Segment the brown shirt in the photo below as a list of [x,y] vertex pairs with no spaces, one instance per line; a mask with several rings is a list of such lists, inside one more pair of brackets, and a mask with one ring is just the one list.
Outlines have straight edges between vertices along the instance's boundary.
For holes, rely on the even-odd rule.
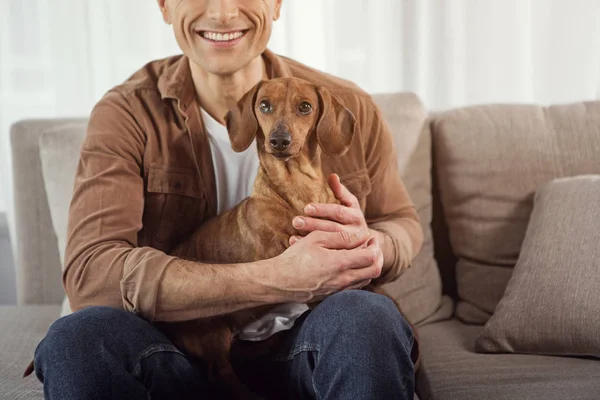
[[[154,320],[159,283],[164,270],[176,259],[168,254],[205,221],[216,214],[216,189],[210,147],[201,116],[187,57],[180,55],[149,63],[122,84],[109,91],[97,104],[91,114],[76,173],[75,186],[70,209],[63,281],[73,311],[93,304],[120,307]],[[388,233],[393,240],[395,258],[388,269],[383,271],[378,281],[383,283],[395,280],[410,263],[422,245],[422,232],[416,211],[399,176],[393,142],[389,129],[370,96],[353,84],[267,51],[263,54],[269,77],[296,76],[328,88],[357,117],[357,134],[347,154],[338,158],[323,157],[324,172],[336,172],[345,186],[357,197],[370,227]]]

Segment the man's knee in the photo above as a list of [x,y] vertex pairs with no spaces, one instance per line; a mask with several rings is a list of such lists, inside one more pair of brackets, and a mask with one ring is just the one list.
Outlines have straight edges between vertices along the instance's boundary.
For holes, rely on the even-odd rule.
[[363,290],[352,290],[338,293],[327,298],[311,311],[304,323],[302,342],[317,343],[324,354],[328,354],[339,362],[348,362],[352,365],[352,360],[359,354],[363,357],[373,357],[384,364],[389,359],[405,373],[411,375],[412,371],[411,354],[415,338],[411,326],[398,310],[394,301],[386,296]]
[[48,331],[48,335],[56,336],[56,339],[69,340],[75,338],[86,339],[89,334],[97,336],[101,332],[112,329],[122,329],[133,324],[142,324],[143,322],[138,316],[118,308],[99,306],[90,306],[82,309],[66,316],[60,318],[53,322]]
[[359,323],[362,321],[368,321],[377,325],[390,323],[392,321],[399,323],[408,325],[398,310],[393,300],[386,296],[363,290],[347,290],[330,296],[322,302],[319,306],[327,319],[339,319]]
[[[138,316],[117,308],[98,306],[91,306],[58,319],[51,324],[45,336],[35,350],[35,358],[53,355],[55,357],[66,352],[72,355],[94,345],[100,337],[114,337],[118,340],[118,330],[125,332],[134,325],[140,325],[144,323]],[[114,330],[114,335],[109,333]]]
[[[376,341],[384,337],[394,336],[408,348],[414,342],[414,334],[409,323],[400,313],[394,301],[385,296],[364,290],[351,290],[337,293],[327,298],[312,311],[307,321],[311,326],[311,330],[340,338],[341,337],[361,337],[363,341],[368,338]],[[348,336],[351,331],[353,335]]]

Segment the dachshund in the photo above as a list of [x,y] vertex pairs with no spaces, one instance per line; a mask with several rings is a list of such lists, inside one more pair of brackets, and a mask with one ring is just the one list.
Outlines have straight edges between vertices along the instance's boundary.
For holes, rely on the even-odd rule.
[[[255,140],[260,165],[251,195],[234,207],[209,220],[196,230],[191,238],[175,249],[171,254],[186,259],[212,263],[242,263],[271,258],[280,254],[290,246],[289,237],[303,235],[291,225],[292,218],[301,214],[308,203],[340,203],[335,197],[321,169],[321,152],[333,156],[342,156],[347,152],[355,135],[356,120],[353,114],[326,89],[298,78],[276,78],[260,82],[247,92],[224,116],[233,151],[240,152],[246,150]],[[174,344],[190,354],[207,362],[214,380],[222,382],[235,398],[256,399],[261,397],[250,392],[236,376],[231,363],[232,344],[241,328],[265,314],[273,306],[261,306],[211,318],[178,322],[160,323],[160,328]],[[370,284],[363,288],[389,297],[381,287]],[[314,308],[317,303],[310,303],[308,308]],[[392,298],[401,313],[398,303]]]

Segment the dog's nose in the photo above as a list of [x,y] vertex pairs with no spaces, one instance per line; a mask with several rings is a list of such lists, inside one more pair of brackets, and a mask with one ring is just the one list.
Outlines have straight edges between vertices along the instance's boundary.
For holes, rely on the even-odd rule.
[[277,151],[282,151],[286,149],[291,143],[291,135],[286,131],[277,131],[272,133],[270,139],[270,143],[272,148]]

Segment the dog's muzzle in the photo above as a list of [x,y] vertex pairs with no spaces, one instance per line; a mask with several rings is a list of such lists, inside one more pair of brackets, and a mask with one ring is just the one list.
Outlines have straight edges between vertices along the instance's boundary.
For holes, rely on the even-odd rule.
[[272,149],[278,152],[282,152],[286,150],[290,146],[291,142],[291,136],[288,130],[275,130],[271,135],[269,141],[270,145]]

